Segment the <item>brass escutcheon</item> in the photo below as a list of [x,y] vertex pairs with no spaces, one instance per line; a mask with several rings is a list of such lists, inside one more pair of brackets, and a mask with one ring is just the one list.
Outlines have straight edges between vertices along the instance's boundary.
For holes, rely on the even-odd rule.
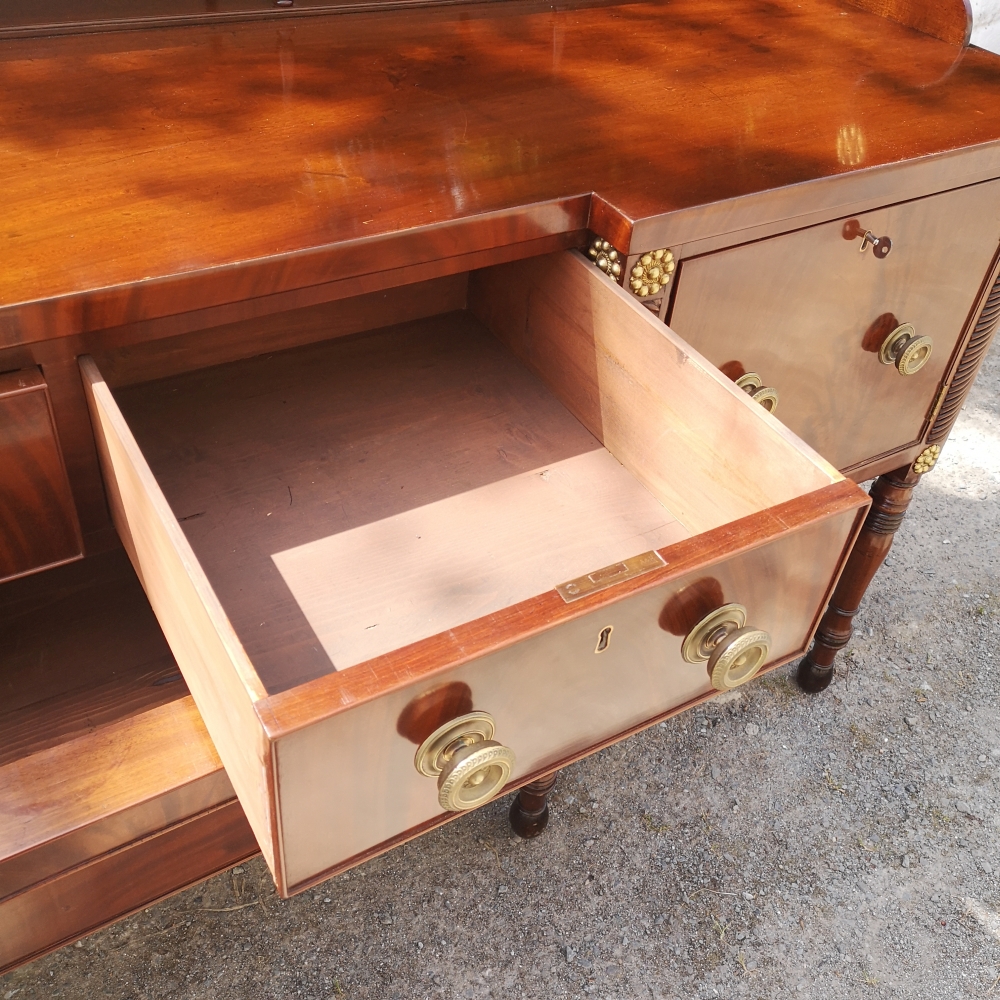
[[736,380],[736,386],[742,389],[756,402],[765,408],[768,412],[773,413],[777,410],[779,399],[778,391],[772,387],[763,386],[761,377],[756,372],[748,372]]
[[913,375],[925,366],[932,353],[933,347],[932,338],[925,336],[917,336],[913,326],[907,322],[899,326],[886,336],[879,350],[879,361],[885,365],[894,365],[900,374],[906,376]]
[[746,623],[746,608],[740,604],[729,603],[708,614],[689,631],[682,644],[682,656],[685,661],[693,664],[708,660],[718,644],[725,636],[744,627]]
[[713,687],[720,691],[730,690],[750,680],[766,662],[772,637],[766,631],[746,627],[746,608],[738,604],[727,604],[705,616],[686,636],[682,645],[682,658],[690,663],[708,662],[708,671]]
[[514,753],[508,748],[494,741],[495,724],[493,718],[485,712],[472,712],[445,723],[427,737],[415,753],[414,764],[419,773],[438,779],[439,803],[446,811],[462,811],[474,808],[486,802],[506,785],[516,761]]

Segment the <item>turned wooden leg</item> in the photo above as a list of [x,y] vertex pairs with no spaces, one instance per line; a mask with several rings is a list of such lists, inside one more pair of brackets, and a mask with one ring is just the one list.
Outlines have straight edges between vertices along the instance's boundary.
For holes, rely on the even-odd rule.
[[879,477],[871,489],[873,503],[826,611],[820,623],[812,648],[799,664],[797,675],[798,684],[805,691],[815,693],[825,689],[832,680],[836,653],[847,644],[852,634],[852,620],[859,610],[861,601],[873,577],[890,550],[895,533],[903,519],[920,475],[908,466]]
[[554,786],[558,772],[554,772],[522,787],[513,801],[509,815],[511,825],[515,833],[522,838],[528,839],[538,836],[545,828],[549,819],[548,796]]

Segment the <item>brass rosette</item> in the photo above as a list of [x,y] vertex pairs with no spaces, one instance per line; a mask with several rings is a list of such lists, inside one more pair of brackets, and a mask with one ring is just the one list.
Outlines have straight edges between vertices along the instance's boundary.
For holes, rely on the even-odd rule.
[[617,282],[621,275],[622,271],[621,261],[619,252],[606,240],[598,236],[591,244],[587,252],[588,256],[598,268],[611,277]]
[[658,294],[669,282],[676,266],[674,256],[669,249],[663,248],[643,254],[631,270],[629,284],[633,293],[640,297],[645,297]]
[[941,445],[930,445],[922,451],[913,464],[913,471],[918,474],[923,474],[930,471],[936,464],[941,452]]

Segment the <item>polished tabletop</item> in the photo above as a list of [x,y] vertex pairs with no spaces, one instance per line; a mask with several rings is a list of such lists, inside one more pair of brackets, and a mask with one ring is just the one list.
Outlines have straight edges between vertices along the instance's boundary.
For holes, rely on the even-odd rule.
[[[479,225],[479,242],[516,241],[588,227],[594,194],[623,220],[639,220],[682,209],[1000,139],[1000,57],[972,48],[960,49],[833,0],[651,0],[643,3],[554,7],[515,2],[0,41],[0,175],[3,185],[0,345],[44,337],[63,311],[63,334],[105,322],[87,315],[87,301],[115,288],[134,304],[155,281],[195,273],[231,275],[246,261],[282,260],[281,278],[226,294],[259,294],[373,270],[379,258],[350,251],[316,264],[311,248],[384,246],[392,263],[460,251],[469,226]],[[401,257],[377,239],[405,232],[412,237]]]

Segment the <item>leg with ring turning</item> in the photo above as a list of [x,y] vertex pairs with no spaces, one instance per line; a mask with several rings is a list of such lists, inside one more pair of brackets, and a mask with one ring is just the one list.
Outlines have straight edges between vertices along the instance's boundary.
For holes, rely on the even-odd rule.
[[888,554],[895,533],[902,521],[920,476],[910,465],[877,478],[871,490],[873,503],[816,634],[812,648],[799,665],[796,680],[803,690],[814,693],[824,690],[833,679],[835,654],[849,642],[852,632],[852,622],[870,582]]
[[522,838],[528,839],[538,836],[545,828],[549,819],[548,796],[554,786],[558,772],[554,772],[522,787],[512,803],[509,816],[513,831]]

